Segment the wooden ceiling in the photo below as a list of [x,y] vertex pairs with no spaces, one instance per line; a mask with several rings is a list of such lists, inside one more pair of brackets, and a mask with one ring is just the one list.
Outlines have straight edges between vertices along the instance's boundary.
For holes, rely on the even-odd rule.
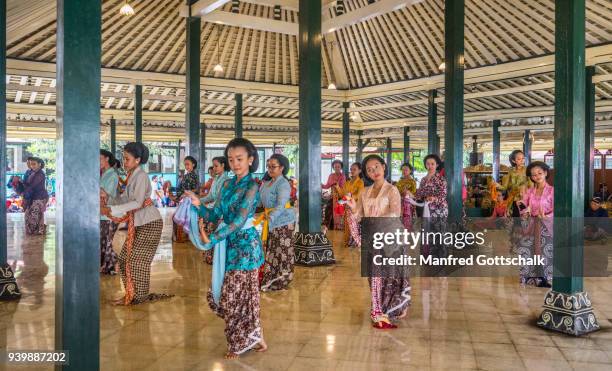
[[[427,90],[438,88],[439,113],[442,119],[444,107],[443,75],[439,69],[443,54],[443,0],[379,0],[371,6],[366,0],[345,0],[346,14],[336,15],[335,1],[324,1],[324,24],[339,27],[324,28],[321,87],[326,87],[332,80],[342,91],[324,91],[323,102],[324,137],[341,128],[341,101],[351,101],[352,128],[366,131],[405,126],[423,126],[427,111]],[[243,92],[245,96],[245,121],[294,131],[298,120],[297,87],[299,80],[297,39],[295,33],[298,17],[296,0],[242,0],[238,14],[231,13],[229,3],[203,18],[201,43],[202,97],[202,119],[209,125],[231,125],[234,108],[234,92]],[[513,120],[550,116],[554,100],[554,0],[466,0],[465,58],[466,66],[465,110],[467,122],[497,118]],[[184,0],[129,0],[137,14],[129,18],[118,14],[124,0],[103,0],[102,41],[102,115],[105,120],[113,116],[129,121],[132,109],[134,83],[144,84],[144,120],[152,122],[181,122],[184,116],[185,18],[181,16]],[[56,41],[55,0],[8,0],[8,20],[7,39],[9,112],[24,115],[35,113],[52,117],[55,103],[55,79],[50,66],[55,63]],[[596,64],[597,82],[596,88],[598,113],[612,112],[612,3],[608,0],[587,0],[587,63]],[[344,25],[343,19],[353,14],[367,14],[370,9],[379,13]],[[274,20],[274,4],[282,5],[281,20]],[[215,73],[212,68],[219,61],[224,67],[224,73]]]

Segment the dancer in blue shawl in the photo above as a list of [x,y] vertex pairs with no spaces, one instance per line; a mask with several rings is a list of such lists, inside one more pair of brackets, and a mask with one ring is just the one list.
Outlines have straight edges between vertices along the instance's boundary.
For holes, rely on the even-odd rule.
[[[229,142],[225,150],[225,154],[236,177],[225,180],[212,209],[205,207],[193,192],[186,192],[191,199],[192,205],[190,239],[198,249],[208,250],[214,247],[212,287],[208,294],[208,301],[212,310],[226,322],[225,334],[228,344],[226,358],[232,359],[249,350],[265,351],[268,347],[264,341],[259,315],[260,307],[258,269],[264,262],[261,239],[253,224],[253,217],[259,201],[259,188],[251,174],[258,168],[258,155],[255,147],[248,139],[236,138]],[[213,234],[208,237],[201,227],[203,223],[198,223],[199,217],[205,222],[216,222],[223,219]]]

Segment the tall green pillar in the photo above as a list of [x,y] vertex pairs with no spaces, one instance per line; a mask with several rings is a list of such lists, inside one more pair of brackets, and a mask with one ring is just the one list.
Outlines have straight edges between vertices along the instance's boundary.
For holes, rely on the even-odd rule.
[[585,100],[585,188],[585,205],[588,205],[594,193],[594,170],[593,166],[594,162],[595,142],[595,85],[593,82],[593,77],[595,73],[595,69],[594,66],[587,66],[586,71]]
[[463,214],[462,195],[463,146],[464,74],[464,0],[454,0],[445,2],[445,70],[445,129],[444,134],[445,138],[445,171],[448,189],[447,196],[450,222],[459,222]]
[[403,160],[404,163],[408,163],[410,158],[410,127],[407,126],[403,128],[403,140],[404,144],[403,147],[404,151]]
[[386,140],[386,161],[388,169],[388,176],[389,182],[392,178],[392,155],[393,151],[392,144],[392,140],[389,136]]
[[[189,10],[189,15],[186,19],[186,105],[185,109],[186,137],[187,141],[186,154],[192,156],[201,164],[200,154],[201,145],[200,136],[200,62],[201,18],[191,15],[191,6]],[[194,0],[187,0],[190,5],[196,2]]]
[[499,129],[501,124],[501,120],[493,120],[492,125],[492,144],[493,148],[492,153],[493,151],[492,170],[492,175],[495,182],[499,182],[500,178],[500,154],[501,150],[500,141],[500,134]]
[[111,116],[110,123],[110,148],[111,148],[110,152],[115,156],[117,156],[116,149],[116,121],[113,116],[112,118]]
[[296,264],[309,266],[335,263],[333,251],[330,242],[325,234],[321,232],[321,155],[321,25],[322,9],[321,0],[299,0],[299,73],[300,77],[299,94],[299,201],[299,231],[295,237],[295,258]]
[[55,303],[55,349],[69,351],[69,365],[62,367],[66,370],[99,370],[100,327],[99,282],[100,233],[99,174],[101,54],[101,1],[57,0],[57,60],[56,64],[57,90],[57,179],[59,186],[57,192],[56,234]]
[[239,93],[235,93],[235,138],[243,138],[243,94]]
[[532,143],[531,136],[531,132],[528,128],[524,131],[523,150],[525,158],[525,165],[528,165],[531,161]]
[[362,155],[364,146],[364,142],[362,138],[363,131],[362,130],[358,130],[360,131],[357,131],[358,135],[356,153],[356,162],[361,162],[362,160]]
[[6,173],[7,149],[7,131],[6,108],[6,77],[6,33],[7,23],[6,0],[0,0],[0,76],[2,76],[0,83],[0,186],[2,190],[0,193],[0,300],[9,300],[18,299],[20,295],[12,269],[7,260],[8,234],[6,211],[6,193],[3,189],[7,183]]
[[142,142],[143,122],[142,112],[143,108],[143,92],[142,85],[135,85],[134,106],[134,113],[135,135],[135,142]]
[[198,160],[199,158],[198,169],[198,174],[200,182],[203,183],[205,182],[205,178],[207,174],[206,153],[206,127],[204,121],[200,125],[200,140],[199,153]]
[[588,294],[583,289],[584,240],[583,238],[585,137],[585,0],[555,0],[555,118],[554,127],[555,149],[554,166],[555,170],[553,258],[553,288],[546,294],[544,307],[537,323],[544,328],[576,336],[582,335],[599,329]]
[[180,151],[182,143],[180,142],[183,142],[179,139],[177,143],[177,145],[175,153],[175,165],[176,177],[177,181],[176,185],[178,188],[178,183],[180,175],[180,164],[181,160],[180,155]]
[[343,170],[347,177],[349,173],[349,160],[350,138],[350,119],[348,110],[349,106],[349,102],[343,102],[343,110],[344,108],[342,119],[343,119],[342,130],[342,144],[343,142],[342,151],[342,160],[344,169]]
[[428,154],[439,154],[439,146],[438,142],[439,138],[437,134],[437,105],[435,101],[437,97],[437,90],[433,89],[428,92]]

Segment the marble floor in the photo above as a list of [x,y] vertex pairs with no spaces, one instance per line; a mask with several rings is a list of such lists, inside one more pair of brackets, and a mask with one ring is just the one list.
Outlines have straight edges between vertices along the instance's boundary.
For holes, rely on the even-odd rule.
[[[581,338],[574,338],[542,330],[533,324],[541,309],[546,288],[520,287],[514,277],[484,278],[412,278],[412,306],[396,331],[378,331],[371,327],[369,316],[369,293],[367,279],[360,277],[358,251],[341,248],[341,233],[331,232],[337,263],[332,266],[309,268],[297,267],[294,282],[289,290],[262,294],[262,322],[269,349],[266,353],[248,353],[236,361],[223,360],[226,345],[223,333],[224,323],[209,310],[205,299],[210,277],[210,267],[203,262],[200,254],[190,244],[171,244],[171,226],[169,213],[164,213],[166,220],[163,238],[152,268],[152,291],[176,294],[171,300],[129,307],[110,306],[110,300],[121,295],[120,279],[116,276],[101,276],[101,369],[106,370],[425,370],[463,369],[486,370],[612,370],[612,278],[586,279],[585,288],[590,293],[602,330]],[[9,260],[15,270],[23,297],[19,302],[0,303],[0,340],[7,349],[52,350],[54,345],[54,270],[55,248],[53,215],[48,215],[49,232],[46,237],[25,238],[22,215],[9,214]],[[11,369],[53,369],[19,366]]]

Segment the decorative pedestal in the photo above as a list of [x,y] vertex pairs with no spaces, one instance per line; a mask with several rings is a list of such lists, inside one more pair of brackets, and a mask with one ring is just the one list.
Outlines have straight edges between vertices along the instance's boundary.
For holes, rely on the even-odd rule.
[[13,272],[11,268],[8,264],[3,264],[5,265],[0,266],[0,300],[6,301],[7,300],[15,300],[21,297]]
[[295,264],[303,266],[314,266],[334,264],[335,260],[331,243],[323,232],[309,233],[296,232],[293,240],[295,255]]
[[601,329],[593,312],[591,302],[586,292],[581,292],[570,294],[561,293],[550,290],[546,295],[543,311],[538,318],[537,325],[546,329],[556,331],[575,336],[579,336]]

